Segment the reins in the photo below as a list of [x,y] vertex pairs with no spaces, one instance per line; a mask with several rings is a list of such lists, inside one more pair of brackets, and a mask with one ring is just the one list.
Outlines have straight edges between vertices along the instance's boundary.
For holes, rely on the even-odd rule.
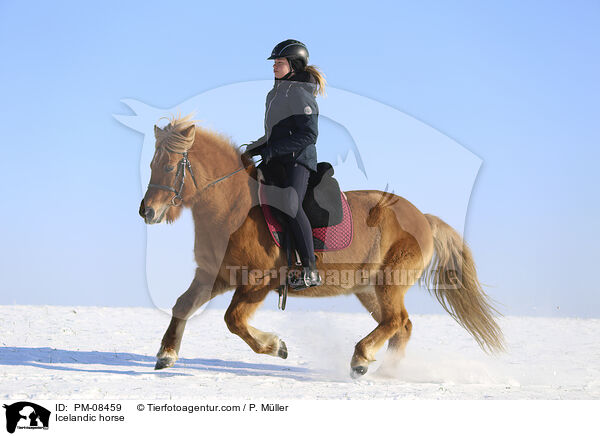
[[[245,167],[240,168],[237,170],[212,182],[205,186],[200,192],[204,191],[204,190],[213,185],[232,176],[238,172],[247,169],[253,165],[256,165],[253,163]],[[260,158],[258,162],[259,162],[263,161]]]
[[[182,196],[181,194],[184,186],[186,173],[186,168],[189,172],[196,188],[199,189],[194,175],[190,161],[189,161],[187,152],[179,152],[168,150],[166,152],[181,154],[182,158],[177,165],[177,170],[173,184],[173,186],[162,185],[149,183],[147,188],[154,188],[166,190],[173,192],[175,194],[171,201],[171,205],[176,206],[180,206],[182,203]],[[211,182],[200,190],[198,191],[203,193],[203,191],[219,182],[224,180],[234,175],[240,171],[245,170],[254,164],[254,161],[252,164],[238,169]],[[175,186],[181,174],[181,181],[177,190]]]

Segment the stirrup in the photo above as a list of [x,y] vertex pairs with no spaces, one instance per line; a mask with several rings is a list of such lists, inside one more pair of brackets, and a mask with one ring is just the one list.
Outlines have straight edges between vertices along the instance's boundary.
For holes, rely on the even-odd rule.
[[322,285],[322,280],[317,269],[312,270],[304,269],[300,271],[294,269],[288,273],[288,283],[290,287],[297,290]]
[[288,288],[289,285],[286,282],[286,284],[279,286],[278,291],[279,297],[278,304],[278,308],[283,311],[286,307]]

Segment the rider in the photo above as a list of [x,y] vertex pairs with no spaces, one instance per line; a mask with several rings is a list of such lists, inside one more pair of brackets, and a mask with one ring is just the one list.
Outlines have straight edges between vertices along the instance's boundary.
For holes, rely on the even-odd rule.
[[324,94],[325,79],[316,67],[308,64],[309,53],[305,45],[300,41],[289,39],[276,45],[268,59],[274,61],[275,84],[266,97],[265,128],[265,135],[248,146],[241,159],[245,160],[261,154],[262,162],[259,167],[267,178],[279,173],[283,175],[283,180],[277,181],[284,187],[292,187],[297,196],[297,212],[295,216],[285,215],[299,253],[303,268],[298,283],[292,283],[292,287],[298,288],[321,285],[322,281],[316,266],[311,225],[302,205],[311,171],[316,171],[317,165],[316,143],[318,134],[318,107],[315,96],[319,93]]

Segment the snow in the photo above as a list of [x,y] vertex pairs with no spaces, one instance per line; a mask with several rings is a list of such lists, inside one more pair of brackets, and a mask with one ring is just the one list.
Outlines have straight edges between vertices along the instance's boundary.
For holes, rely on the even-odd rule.
[[308,399],[600,399],[600,319],[509,317],[499,319],[509,346],[508,352],[497,356],[485,355],[465,331],[447,315],[412,315],[413,333],[406,356],[392,373],[377,373],[377,368],[385,356],[383,349],[362,379],[354,380],[349,377],[349,363],[355,343],[374,328],[375,323],[368,314],[350,313],[259,310],[251,324],[258,328],[277,333],[286,342],[289,352],[288,360],[256,354],[239,338],[228,331],[223,320],[224,310],[207,309],[187,323],[179,360],[174,367],[158,371],[153,369],[160,341],[169,321],[169,315],[160,309],[142,308],[32,306],[0,306],[0,396],[9,400],[108,399],[253,399],[277,400]]

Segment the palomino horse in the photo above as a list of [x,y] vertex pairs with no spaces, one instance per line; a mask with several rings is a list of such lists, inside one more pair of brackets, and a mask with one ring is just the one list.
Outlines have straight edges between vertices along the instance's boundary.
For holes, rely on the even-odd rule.
[[[217,295],[236,289],[225,315],[225,321],[230,331],[244,340],[255,352],[286,358],[288,353],[285,343],[275,335],[255,329],[247,322],[268,294],[279,286],[277,271],[284,271],[287,264],[286,254],[272,240],[257,198],[257,169],[245,162],[247,169],[217,183],[211,183],[242,167],[240,153],[227,138],[199,127],[188,117],[173,119],[163,130],[155,125],[156,149],[151,165],[151,179],[140,207],[140,214],[147,224],[176,221],[183,207],[191,208],[195,227],[195,258],[197,265],[194,279],[187,290],[178,299],[172,310],[172,318],[162,340],[155,369],[173,366],[177,359],[186,322],[198,308]],[[353,377],[364,374],[377,351],[388,341],[388,352],[402,356],[411,334],[412,325],[404,304],[405,292],[421,278],[450,315],[469,332],[485,351],[503,350],[503,334],[494,319],[495,311],[480,285],[470,251],[456,231],[437,217],[423,214],[407,200],[389,193],[370,190],[345,192],[353,215],[354,238],[346,249],[317,254],[317,264],[324,281],[323,286],[294,291],[290,288],[290,296],[318,297],[354,294],[378,323],[376,328],[356,344],[351,363]],[[339,280],[342,273],[357,279],[350,285]]]

